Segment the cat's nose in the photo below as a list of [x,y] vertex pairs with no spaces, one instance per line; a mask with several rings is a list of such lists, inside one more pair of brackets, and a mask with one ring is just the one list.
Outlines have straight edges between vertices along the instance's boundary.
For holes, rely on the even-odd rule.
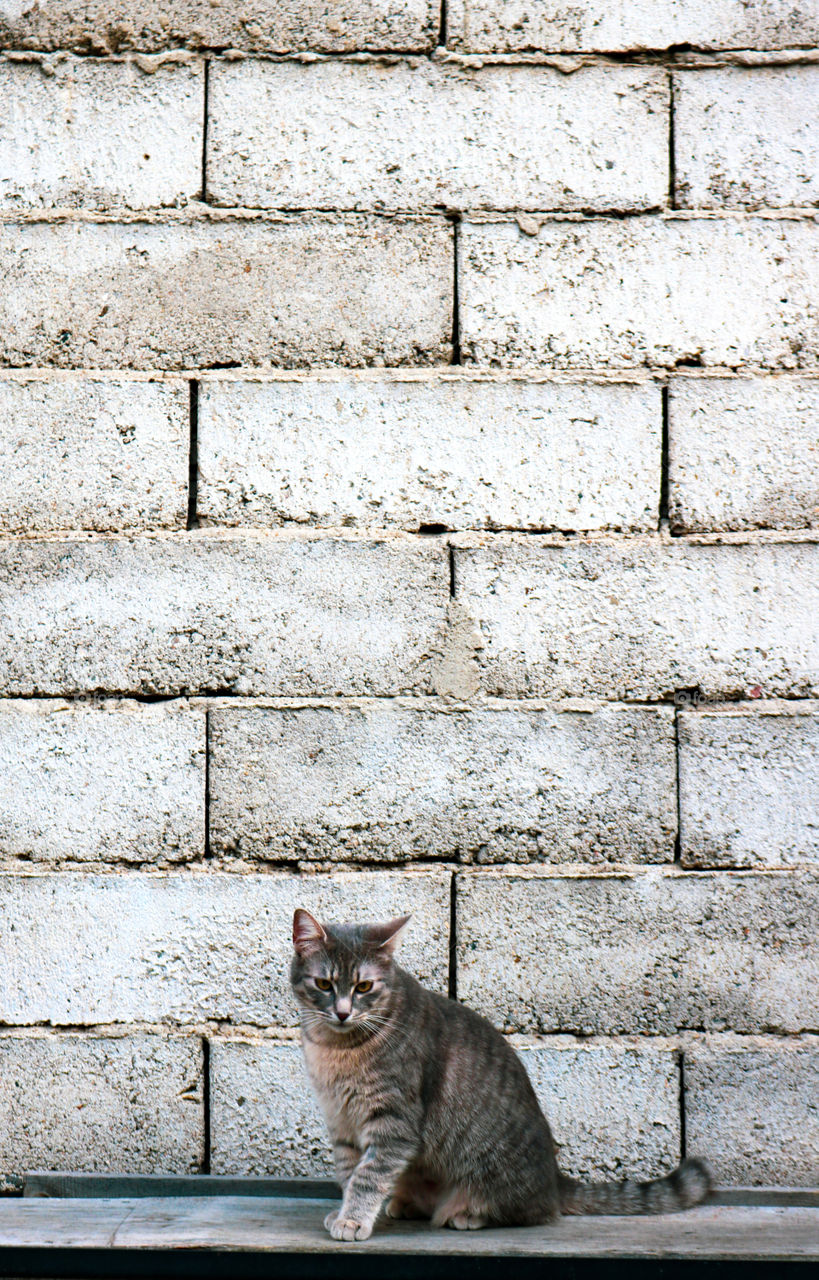
[[350,1011],[337,1008],[336,1011],[336,1016],[340,1022],[346,1021],[350,1015]]

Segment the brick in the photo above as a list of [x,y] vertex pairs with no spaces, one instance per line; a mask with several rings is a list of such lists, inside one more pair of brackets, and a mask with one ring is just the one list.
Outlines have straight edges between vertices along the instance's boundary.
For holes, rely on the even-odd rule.
[[[678,1069],[675,1052],[615,1043],[561,1041],[547,1046],[531,1043],[516,1045],[560,1144],[561,1167],[572,1176],[614,1178],[628,1175],[648,1178],[669,1170],[679,1159]],[[229,1175],[333,1177],[333,1165],[325,1122],[305,1074],[300,1046],[261,1040],[212,1039],[211,1048],[212,1171]]]
[[449,359],[452,297],[452,231],[444,219],[324,218],[318,215],[275,220],[174,221],[166,223],[97,223],[81,221],[5,224],[0,227],[0,269],[6,284],[0,299],[0,359],[7,364],[180,369],[225,363],[293,365],[426,363]]
[[48,700],[0,701],[0,857],[50,861],[178,861],[203,855],[205,840],[205,709],[165,704],[104,703],[98,706]]
[[669,516],[675,532],[748,529],[761,527],[791,529],[819,526],[819,383],[809,379],[782,376],[771,379],[678,379],[671,383],[669,406]]
[[813,220],[725,219],[674,216],[576,221],[543,220],[537,235],[522,231],[516,222],[463,222],[459,238],[461,342],[464,362],[492,366],[530,364],[559,368],[670,366],[682,363],[733,367],[816,368],[819,349],[819,274],[816,269],[819,227]]
[[210,1039],[211,1102],[211,1171],[218,1175],[333,1178],[334,1172],[331,1143],[323,1116],[307,1077],[299,1043],[277,1043],[266,1040]]
[[333,0],[332,5],[322,0],[231,0],[218,6],[209,0],[101,0],[49,0],[47,5],[8,4],[0,20],[0,45],[13,48],[65,49],[106,54],[124,49],[156,51],[182,44],[195,48],[236,48],[251,52],[284,52],[310,49],[332,51],[429,49],[436,41],[439,19],[438,0]]
[[674,728],[672,708],[592,707],[577,711],[499,706],[470,709],[380,701],[335,707],[248,708],[219,707],[210,713],[211,847],[227,854],[276,859],[381,859],[392,862],[439,856],[467,861],[644,862],[673,860],[676,817]]
[[815,1027],[819,1018],[819,948],[815,925],[819,896],[819,876],[810,872],[738,872],[728,876],[654,868],[644,872],[589,872],[567,875],[542,871],[464,871],[457,874],[457,986],[459,998],[510,1031],[570,1031],[584,1034],[669,1033],[684,1029],[794,1032]]
[[0,688],[5,694],[80,693],[90,690],[163,694],[210,691],[283,694],[342,693],[392,693],[430,690],[433,658],[440,646],[449,596],[448,550],[437,543],[397,535],[367,542],[286,535],[202,533],[121,538],[27,540],[0,544],[0,599],[4,613],[4,640],[0,653]]
[[199,1171],[204,1155],[203,1067],[201,1042],[198,1037],[174,1038],[130,1032],[127,1036],[0,1033],[0,1192],[20,1185],[24,1172],[33,1169],[70,1169],[74,1171],[143,1174],[184,1174]]
[[819,1037],[809,1036],[787,1041],[766,1037],[749,1039],[727,1036],[698,1038],[685,1051],[685,1101],[688,1148],[706,1153],[718,1184],[815,1186],[819,1155],[819,1099],[815,1085],[819,1076]]
[[576,385],[504,376],[478,377],[437,371],[433,373],[286,376],[270,381],[202,381],[199,398],[199,517],[208,524],[277,525],[292,521],[321,525],[396,526],[414,530],[427,523],[454,528],[656,529],[658,516],[661,420],[660,390],[653,385],[583,383]]
[[819,201],[819,143],[813,123],[819,108],[819,66],[769,68],[723,68],[674,75],[675,175],[677,207],[721,208],[735,206],[748,208],[816,205]]
[[819,11],[814,0],[795,7],[790,0],[665,0],[630,0],[614,5],[603,0],[563,0],[545,5],[536,0],[447,0],[449,42],[452,47],[475,51],[523,51],[533,49],[576,52],[580,50],[611,51],[667,48],[680,45],[701,48],[782,48],[819,43]]
[[47,380],[25,376],[0,380],[0,451],[10,464],[0,472],[0,528],[9,533],[29,533],[68,529],[139,531],[160,528],[185,529],[187,510],[189,426],[188,386],[181,382],[156,382],[108,377]]
[[294,1026],[297,1014],[289,984],[293,911],[300,905],[331,921],[388,919],[412,911],[413,921],[402,951],[407,967],[435,989],[447,988],[450,875],[445,871],[365,871],[299,878],[289,872],[245,875],[215,872],[160,872],[0,874],[0,952],[4,958],[3,984],[0,988],[0,1022],[23,1026],[45,1021],[56,1025],[144,1022],[190,1023],[208,1019],[265,1026]]
[[558,1144],[558,1159],[561,1170],[572,1177],[609,1181],[630,1177],[646,1179],[662,1176],[678,1164],[680,1149],[679,1069],[676,1052],[667,1047],[660,1048],[605,1040],[577,1041],[554,1037],[546,1044],[531,1043],[517,1046]]
[[519,538],[457,550],[455,575],[457,599],[466,619],[472,619],[480,634],[469,657],[484,692],[499,696],[590,696],[654,700],[694,686],[706,697],[742,698],[758,685],[766,696],[806,696],[819,688],[819,640],[814,622],[819,613],[819,546],[808,542],[790,544],[769,542],[700,545],[679,540],[642,539],[533,542]]
[[663,204],[667,191],[667,139],[669,92],[665,73],[657,69],[588,67],[569,77],[550,67],[493,65],[480,68],[423,60],[390,64],[335,61],[306,65],[257,61],[213,63],[209,82],[208,195],[219,204],[282,208],[400,208],[418,210],[443,205],[459,208],[564,209],[651,208]]
[[133,209],[186,203],[201,191],[201,164],[204,124],[204,75],[201,63],[161,65],[146,75],[135,62],[68,58],[49,64],[47,76],[39,63],[0,60],[0,92],[4,105],[4,124],[0,134],[0,209],[71,207],[106,209],[116,205]]
[[819,777],[815,766],[819,751],[819,703],[766,702],[743,707],[711,708],[679,714],[681,849],[683,863],[693,866],[739,866],[819,863]]

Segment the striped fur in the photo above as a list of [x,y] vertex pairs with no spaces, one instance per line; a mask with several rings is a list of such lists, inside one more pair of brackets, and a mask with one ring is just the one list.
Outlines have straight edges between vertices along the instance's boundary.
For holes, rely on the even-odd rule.
[[504,1038],[489,1022],[461,1004],[428,991],[392,961],[395,944],[407,918],[376,926],[322,925],[302,910],[294,918],[294,957],[290,978],[299,1007],[305,1060],[333,1139],[337,1176],[343,1191],[342,1207],[324,1223],[335,1239],[367,1239],[384,1202],[389,1217],[426,1217],[436,1225],[470,1230],[487,1225],[529,1225],[548,1221],[563,1213],[658,1213],[690,1207],[708,1195],[710,1177],[701,1161],[687,1160],[670,1176],[650,1182],[581,1185],[563,1176],[558,1169],[552,1136],[524,1067]]

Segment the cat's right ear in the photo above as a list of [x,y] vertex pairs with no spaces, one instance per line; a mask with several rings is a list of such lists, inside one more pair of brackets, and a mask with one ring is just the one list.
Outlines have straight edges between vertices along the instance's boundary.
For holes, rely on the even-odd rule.
[[303,909],[296,909],[293,920],[293,943],[296,953],[302,958],[322,949],[327,941],[327,934],[321,925],[310,913]]

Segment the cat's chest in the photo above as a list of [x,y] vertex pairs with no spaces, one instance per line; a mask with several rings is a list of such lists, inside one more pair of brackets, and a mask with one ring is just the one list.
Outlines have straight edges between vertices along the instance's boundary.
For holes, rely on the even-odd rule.
[[307,1070],[323,1111],[331,1128],[352,1140],[357,1139],[375,1104],[375,1088],[369,1077],[370,1073],[348,1053],[338,1054],[305,1041],[303,1046]]

